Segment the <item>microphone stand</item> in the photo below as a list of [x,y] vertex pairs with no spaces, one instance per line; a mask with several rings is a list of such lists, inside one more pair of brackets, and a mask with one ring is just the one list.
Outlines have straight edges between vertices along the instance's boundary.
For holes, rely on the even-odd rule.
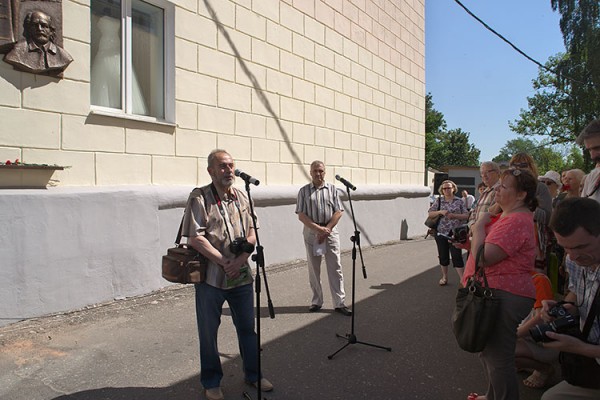
[[[256,302],[256,322],[257,344],[257,366],[259,377],[258,375],[257,388],[257,399],[260,400],[262,395],[261,378],[262,380],[261,359],[261,336],[260,329],[261,324],[260,315],[260,305],[261,279],[260,272],[262,271],[265,283],[269,313],[271,319],[275,318],[274,308],[271,299],[265,270],[264,255],[263,247],[261,246],[258,232],[257,223],[250,191],[250,184],[249,180],[244,179],[245,183],[245,189],[248,195],[251,216],[256,239],[256,254],[252,255],[252,259],[256,264],[255,284]],[[243,397],[248,400],[253,400],[248,393],[244,391],[243,393]]]
[[355,299],[355,288],[356,266],[356,261],[357,247],[359,252],[362,268],[363,276],[365,280],[367,277],[366,268],[364,262],[362,252],[360,245],[360,231],[358,231],[350,193],[350,187],[344,183],[346,187],[354,228],[354,235],[349,239],[353,242],[352,255],[352,304],[351,331],[347,335],[341,335],[336,333],[336,337],[342,338],[348,341],[344,345],[335,352],[327,357],[330,360],[337,354],[351,344],[361,344],[386,350],[391,352],[392,348],[364,342],[357,340],[355,333],[355,318],[356,314]]

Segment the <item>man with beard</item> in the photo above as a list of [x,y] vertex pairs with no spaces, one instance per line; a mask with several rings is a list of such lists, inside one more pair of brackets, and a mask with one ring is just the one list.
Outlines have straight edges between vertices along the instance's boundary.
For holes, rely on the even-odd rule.
[[266,378],[261,378],[261,374],[257,367],[258,357],[257,337],[254,325],[253,282],[248,258],[254,250],[256,239],[251,217],[249,200],[241,190],[233,187],[235,165],[231,155],[224,150],[216,149],[209,154],[207,170],[213,183],[203,187],[194,189],[190,195],[185,212],[182,234],[188,238],[188,243],[209,260],[204,282],[195,285],[196,314],[200,344],[201,381],[207,400],[220,400],[224,398],[220,385],[223,374],[217,343],[217,338],[224,301],[228,303],[237,334],[246,383],[256,386],[260,383],[262,391],[270,391],[274,387]]
[[11,51],[4,57],[4,61],[12,65],[16,70],[40,74],[45,73],[51,75],[60,75],[64,70],[73,60],[71,56],[64,50],[55,44],[56,34],[56,28],[53,22],[52,17],[38,10],[27,13],[25,17],[23,25],[24,29],[23,34],[26,40],[21,40],[17,42]]
[[588,152],[589,151],[591,160],[595,163],[595,168],[585,177],[585,183],[581,192],[581,196],[595,199],[596,201],[600,202],[600,123],[600,119],[595,119],[586,126],[577,138],[577,144],[583,144]]

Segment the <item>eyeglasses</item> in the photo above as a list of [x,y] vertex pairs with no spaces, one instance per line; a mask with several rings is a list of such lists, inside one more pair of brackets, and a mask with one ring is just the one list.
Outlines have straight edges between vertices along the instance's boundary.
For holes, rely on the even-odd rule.
[[544,184],[548,186],[550,186],[554,184],[555,185],[557,184],[553,181],[543,181]]
[[525,162],[520,162],[522,163],[516,163],[510,164],[510,167],[513,168],[528,168],[529,166],[529,164]]
[[442,187],[443,190],[451,190],[454,188],[452,187]]
[[486,171],[481,171],[480,175],[483,176],[493,173],[497,173],[499,171],[493,170],[490,170]]

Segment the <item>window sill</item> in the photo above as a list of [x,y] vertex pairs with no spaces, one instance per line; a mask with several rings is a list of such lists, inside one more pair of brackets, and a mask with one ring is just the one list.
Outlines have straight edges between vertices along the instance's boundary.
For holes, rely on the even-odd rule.
[[94,108],[90,110],[90,115],[108,117],[118,119],[133,121],[148,123],[166,127],[170,127],[175,128],[177,124],[157,119],[153,117],[143,116],[139,115],[127,114],[121,112],[110,110]]
[[49,185],[55,186],[57,181],[50,179],[56,170],[64,170],[66,167],[56,165],[36,164],[0,164],[0,188],[6,189],[13,188],[26,189],[24,188],[35,189],[44,189]]

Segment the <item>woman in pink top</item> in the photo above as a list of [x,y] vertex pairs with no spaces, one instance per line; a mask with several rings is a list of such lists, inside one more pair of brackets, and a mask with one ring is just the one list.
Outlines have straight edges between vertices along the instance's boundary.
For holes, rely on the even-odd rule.
[[530,273],[534,268],[536,249],[534,233],[533,211],[537,205],[536,193],[537,185],[537,177],[527,170],[509,169],[502,174],[501,183],[496,190],[496,202],[502,207],[503,213],[493,220],[490,214],[483,214],[472,227],[472,238],[470,244],[471,254],[467,262],[462,283],[466,285],[468,280],[474,273],[477,250],[484,245],[484,252],[480,264],[484,269],[490,287],[494,289],[495,296],[501,300],[495,328],[480,356],[489,381],[486,395],[475,397],[479,400],[515,400],[519,398],[515,359],[516,333],[518,325],[527,315],[533,306],[535,298],[535,288],[532,282]]

